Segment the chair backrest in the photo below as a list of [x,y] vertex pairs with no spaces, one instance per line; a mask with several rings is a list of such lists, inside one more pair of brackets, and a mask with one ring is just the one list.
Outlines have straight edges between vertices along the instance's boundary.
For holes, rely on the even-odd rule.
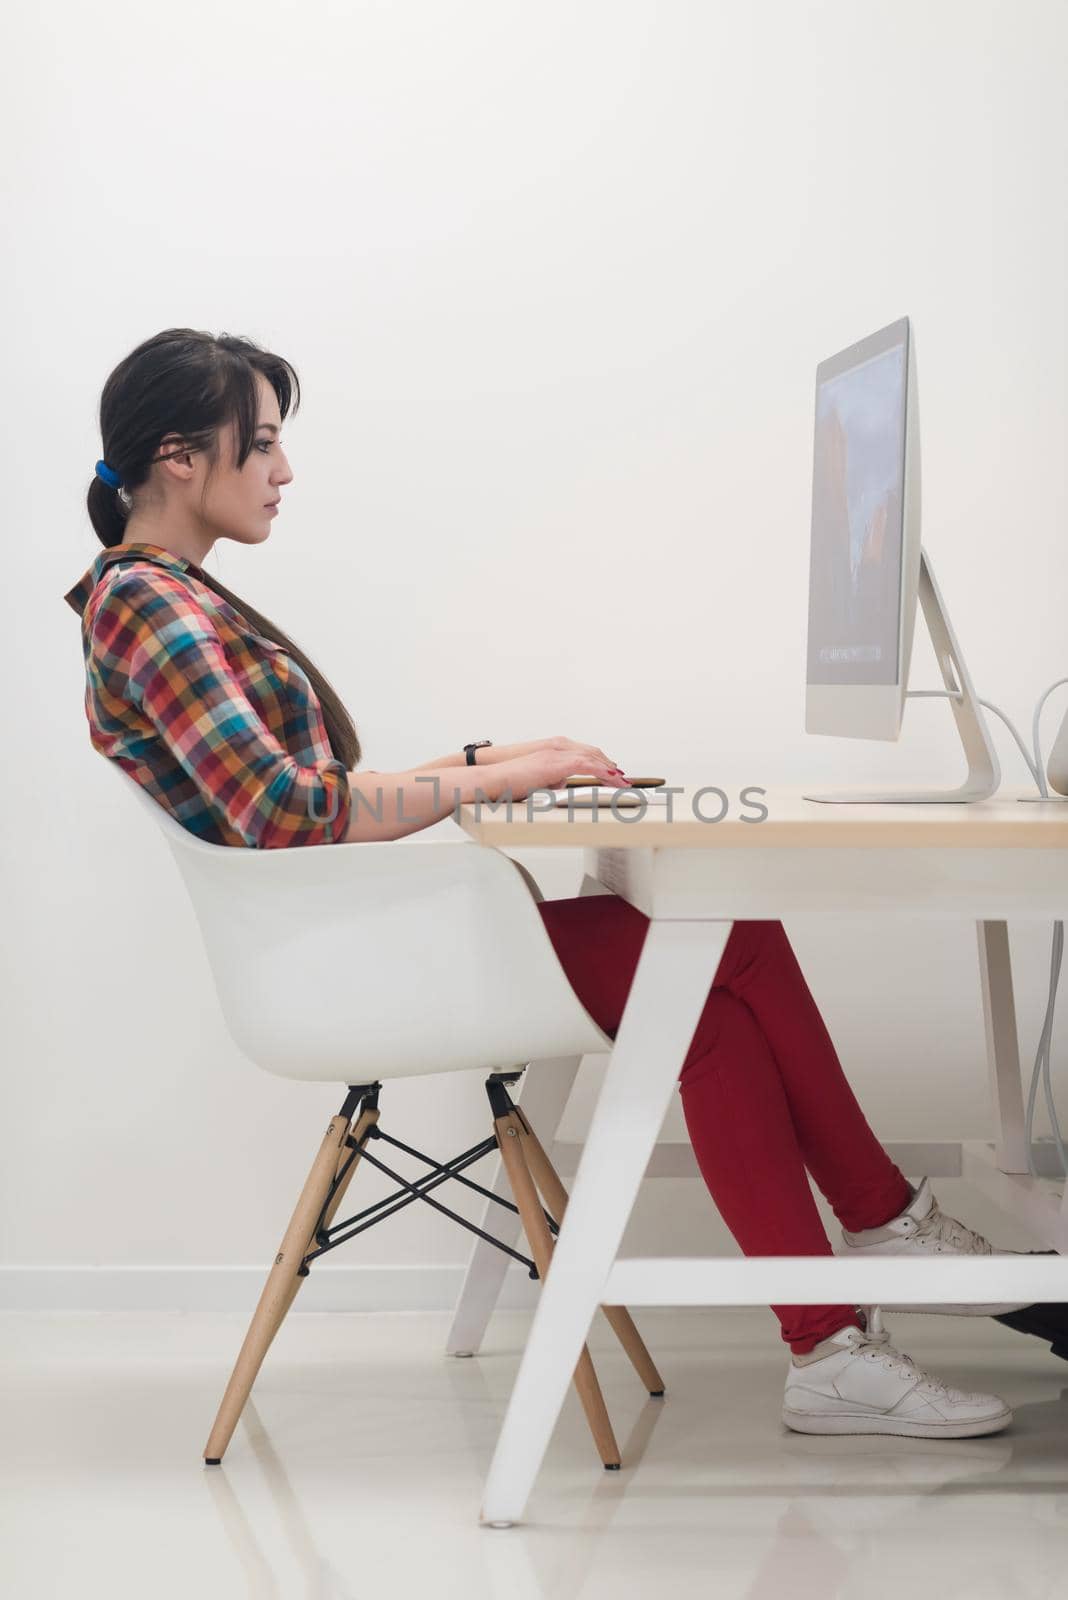
[[350,1083],[463,1069],[502,1069],[534,1059],[606,1051],[613,1043],[586,1011],[569,983],[517,865],[501,853],[468,840],[363,842],[262,850],[210,844],[184,827],[113,760],[109,763],[164,834],[192,902],[229,1032],[240,1050],[260,1067],[283,1076]]

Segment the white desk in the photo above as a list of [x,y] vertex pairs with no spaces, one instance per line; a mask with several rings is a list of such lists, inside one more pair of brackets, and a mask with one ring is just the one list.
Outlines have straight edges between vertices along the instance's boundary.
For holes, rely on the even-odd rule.
[[578,1166],[569,1203],[488,1476],[482,1521],[507,1526],[521,1517],[598,1304],[639,1305],[1068,1300],[1068,1261],[1050,1256],[850,1260],[839,1258],[617,1259],[618,1248],[733,921],[861,911],[902,918],[965,918],[977,921],[997,1138],[995,1147],[964,1146],[964,1171],[1031,1224],[1040,1242],[1064,1251],[1068,1238],[1064,1205],[1026,1176],[1022,1100],[1005,920],[1068,918],[1068,818],[1062,805],[1020,804],[1011,796],[974,804],[834,806],[804,801],[796,792],[771,790],[762,798],[770,815],[755,823],[735,805],[721,823],[698,820],[719,810],[713,795],[695,804],[692,790],[675,797],[672,821],[652,806],[639,818],[558,810],[530,815],[526,803],[462,808],[461,824],[474,841],[492,847],[584,847],[587,874],[640,908],[651,920]]

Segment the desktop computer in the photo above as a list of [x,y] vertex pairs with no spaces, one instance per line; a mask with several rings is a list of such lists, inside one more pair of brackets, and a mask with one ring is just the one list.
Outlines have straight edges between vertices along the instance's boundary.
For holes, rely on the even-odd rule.
[[[968,765],[964,781],[954,790],[860,791],[805,795],[808,799],[829,802],[967,802],[993,795],[1001,781],[999,763],[920,534],[920,454],[915,342],[910,320],[906,316],[819,363],[816,380],[805,728],[809,733],[881,740],[899,739],[906,698],[948,698]],[[944,685],[941,690],[907,688],[918,600],[929,630]]]
[[[966,762],[965,778],[956,789],[863,790],[805,794],[805,799],[830,803],[918,803],[979,801],[996,793],[1001,780],[1000,764],[981,708],[1004,714],[976,694],[921,535],[920,446],[915,335],[909,318],[903,317],[819,363],[816,374],[805,724],[808,733],[861,739],[898,740],[908,698],[945,698],[949,703]],[[942,689],[908,687],[917,601],[930,635],[943,684]],[[656,801],[661,780],[642,780],[643,794],[618,793],[575,778],[571,786],[553,793],[554,803],[587,806],[607,802],[616,793],[618,804]],[[1035,779],[1040,804],[1068,796],[1068,715],[1048,760],[1048,786],[1016,734]]]

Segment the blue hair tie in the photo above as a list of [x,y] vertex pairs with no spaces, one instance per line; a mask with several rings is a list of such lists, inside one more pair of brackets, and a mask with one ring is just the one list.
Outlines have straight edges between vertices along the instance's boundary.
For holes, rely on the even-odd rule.
[[113,488],[117,489],[121,487],[123,483],[121,476],[111,468],[102,460],[98,460],[95,467],[95,474]]

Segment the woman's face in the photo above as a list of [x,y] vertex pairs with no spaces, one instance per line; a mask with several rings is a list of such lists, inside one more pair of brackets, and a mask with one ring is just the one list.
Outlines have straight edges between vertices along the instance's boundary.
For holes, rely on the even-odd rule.
[[[179,452],[162,461],[158,469],[166,498],[161,508],[170,543],[180,538],[183,552],[199,561],[217,538],[228,538],[244,544],[258,544],[268,539],[283,486],[292,480],[292,472],[280,441],[281,420],[277,398],[269,382],[257,372],[257,422],[251,452],[240,469],[235,465],[237,454],[237,428],[232,420],[218,429],[218,457],[213,467],[206,452]],[[160,441],[163,456],[182,444],[181,435],[171,434]],[[131,534],[137,519],[136,509],[131,515]],[[150,524],[146,536],[154,536]]]
[[205,482],[202,515],[216,536],[229,537],[243,543],[260,543],[268,538],[273,521],[279,513],[278,503],[284,486],[292,480],[293,475],[280,441],[281,419],[276,395],[266,378],[257,372],[258,405],[257,425],[250,455],[240,469],[236,467],[236,428],[232,421],[219,430],[219,456],[214,470]]

